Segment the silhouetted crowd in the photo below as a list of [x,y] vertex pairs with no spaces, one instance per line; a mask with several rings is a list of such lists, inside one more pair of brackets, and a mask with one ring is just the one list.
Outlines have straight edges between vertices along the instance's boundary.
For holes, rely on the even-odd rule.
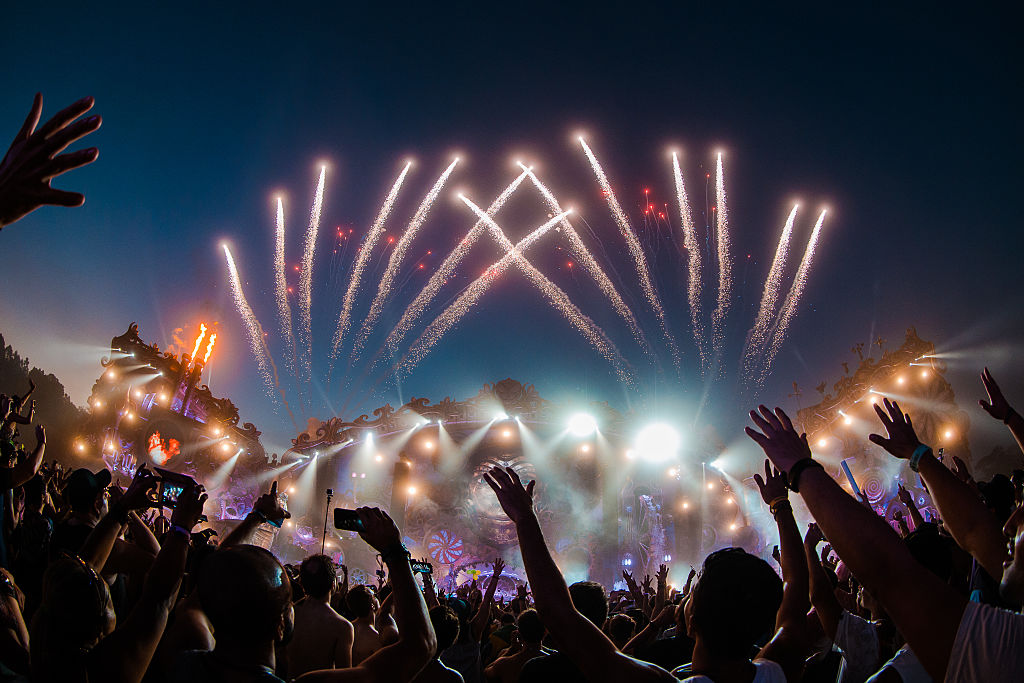
[[[47,432],[35,422],[30,388],[24,395],[0,396],[0,484],[4,514],[0,550],[0,681],[68,682],[403,681],[685,681],[743,682],[1024,681],[1024,477],[1020,472],[977,483],[960,460],[947,465],[917,436],[910,416],[888,398],[875,408],[883,430],[869,439],[918,474],[939,515],[926,521],[902,486],[898,495],[909,511],[896,530],[864,501],[853,497],[828,474],[782,408],[757,407],[745,432],[765,451],[764,473],[754,479],[778,527],[778,568],[738,547],[712,552],[678,591],[669,586],[667,566],[638,582],[625,571],[626,590],[611,591],[591,580],[567,585],[552,557],[533,504],[534,481],[524,485],[514,470],[495,469],[483,476],[515,528],[528,582],[518,586],[515,597],[494,597],[505,564],[498,558],[485,587],[469,581],[450,594],[439,591],[429,573],[415,572],[401,532],[385,511],[359,508],[360,537],[378,553],[386,571],[376,585],[350,585],[348,571],[324,555],[311,555],[297,567],[283,565],[271,552],[252,543],[259,526],[286,518],[274,485],[219,543],[208,533],[196,533],[207,497],[201,484],[185,485],[169,517],[153,514],[159,477],[141,466],[126,489],[111,485],[111,473],[44,464]],[[96,159],[96,149],[60,154],[67,146],[99,127],[99,117],[78,119],[92,107],[91,97],[74,104],[37,129],[43,101],[40,96],[0,167],[0,228],[44,204],[81,205],[82,195],[50,189],[51,178]],[[980,407],[1004,424],[1024,451],[1024,423],[987,370],[981,376],[989,398]],[[794,518],[791,494],[801,497],[814,520],[802,533]],[[21,431],[35,431],[31,450],[24,444]]]

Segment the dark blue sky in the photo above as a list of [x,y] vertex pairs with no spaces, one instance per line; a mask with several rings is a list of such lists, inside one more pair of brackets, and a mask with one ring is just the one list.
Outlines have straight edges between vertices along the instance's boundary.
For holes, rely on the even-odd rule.
[[[695,211],[704,208],[702,177],[717,148],[724,148],[739,297],[730,329],[731,346],[740,346],[790,200],[801,197],[809,213],[823,202],[833,209],[802,308],[764,395],[783,400],[795,379],[806,389],[837,378],[854,342],[880,335],[897,344],[909,324],[943,348],[967,353],[954,378],[961,404],[972,403],[981,387],[966,370],[987,362],[1012,385],[1024,322],[1015,303],[1023,284],[1017,199],[1021,185],[1020,52],[1009,15],[959,4],[846,11],[828,8],[772,10],[729,6],[486,5],[388,4],[378,11],[289,3],[212,6],[197,3],[94,9],[79,4],[21,3],[5,10],[0,125],[13,136],[38,90],[44,92],[44,117],[85,94],[94,95],[105,125],[89,141],[100,148],[100,161],[54,184],[87,193],[87,206],[76,210],[44,209],[3,232],[2,333],[35,363],[57,372],[80,403],[97,375],[99,349],[136,319],[145,338],[166,345],[174,328],[215,317],[223,329],[212,370],[214,391],[231,396],[268,435],[272,447],[293,435],[289,421],[264,397],[228,294],[218,240],[232,239],[250,300],[268,331],[276,330],[271,293],[272,192],[282,189],[289,199],[290,264],[297,260],[319,159],[331,161],[314,295],[314,334],[319,375],[340,302],[339,286],[328,282],[333,226],[365,230],[405,156],[418,160],[391,228],[398,229],[455,150],[466,158],[451,183],[484,205],[513,177],[512,154],[529,158],[559,197],[576,206],[602,241],[652,339],[657,332],[627,263],[615,256],[622,246],[572,132],[585,129],[627,208],[634,209],[645,186],[664,202],[672,197],[667,145],[682,147]],[[403,384],[402,395],[465,398],[485,383],[511,375],[556,398],[568,393],[627,406],[606,365],[519,277],[503,281]],[[562,268],[552,240],[535,251],[536,262],[603,326],[646,377],[645,397],[700,394],[692,382],[658,381],[591,286]],[[409,254],[444,253],[473,222],[445,193]],[[693,358],[677,261],[657,258],[658,284],[675,332]],[[519,199],[499,218],[514,240],[545,218],[533,195]],[[740,416],[728,377],[716,405],[730,431]],[[487,238],[464,273],[476,272],[499,253]],[[418,290],[416,274],[384,316],[390,322]],[[364,399],[363,410],[399,397],[392,391]],[[800,253],[812,219],[804,215],[793,254]]]

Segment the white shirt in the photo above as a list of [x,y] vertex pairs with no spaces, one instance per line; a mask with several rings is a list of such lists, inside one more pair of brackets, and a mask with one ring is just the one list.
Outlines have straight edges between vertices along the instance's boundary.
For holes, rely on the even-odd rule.
[[908,646],[904,646],[885,664],[880,668],[879,672],[869,678],[866,683],[874,683],[881,671],[888,667],[894,669],[900,676],[904,683],[932,683],[933,680],[921,664],[914,653]]
[[844,609],[837,626],[834,644],[842,651],[845,662],[841,679],[842,683],[863,683],[871,674],[877,670],[880,657],[880,646],[876,625]]
[[[756,671],[751,683],[788,683],[783,670],[780,665],[773,661],[764,659],[758,659],[753,661]],[[702,675],[698,675],[682,679],[684,683],[713,683],[712,679]]]
[[997,608],[981,603],[969,602],[963,614],[953,647],[947,669],[946,681],[952,683],[960,681],[984,681],[988,683],[1003,681],[1024,681],[1024,621],[1024,615]]

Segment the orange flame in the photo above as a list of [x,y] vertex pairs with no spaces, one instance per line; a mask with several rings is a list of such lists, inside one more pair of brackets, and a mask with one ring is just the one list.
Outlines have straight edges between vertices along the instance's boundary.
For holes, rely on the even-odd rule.
[[217,333],[213,333],[210,338],[208,343],[203,361],[204,366],[209,359],[212,353],[215,343],[217,337]]
[[191,357],[193,361],[194,361],[199,351],[200,346],[205,335],[207,330],[205,323],[200,323],[200,333],[196,339]]

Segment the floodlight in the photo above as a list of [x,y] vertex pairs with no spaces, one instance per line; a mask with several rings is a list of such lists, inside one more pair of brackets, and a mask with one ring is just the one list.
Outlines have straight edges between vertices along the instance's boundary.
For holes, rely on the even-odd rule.
[[597,428],[597,424],[595,419],[591,415],[583,413],[576,413],[569,419],[568,426],[569,432],[573,435],[579,437],[584,437],[593,433]]
[[681,444],[681,437],[677,430],[664,423],[654,423],[641,430],[636,438],[635,446],[638,454],[643,458],[650,461],[661,461],[673,457],[679,449]]

